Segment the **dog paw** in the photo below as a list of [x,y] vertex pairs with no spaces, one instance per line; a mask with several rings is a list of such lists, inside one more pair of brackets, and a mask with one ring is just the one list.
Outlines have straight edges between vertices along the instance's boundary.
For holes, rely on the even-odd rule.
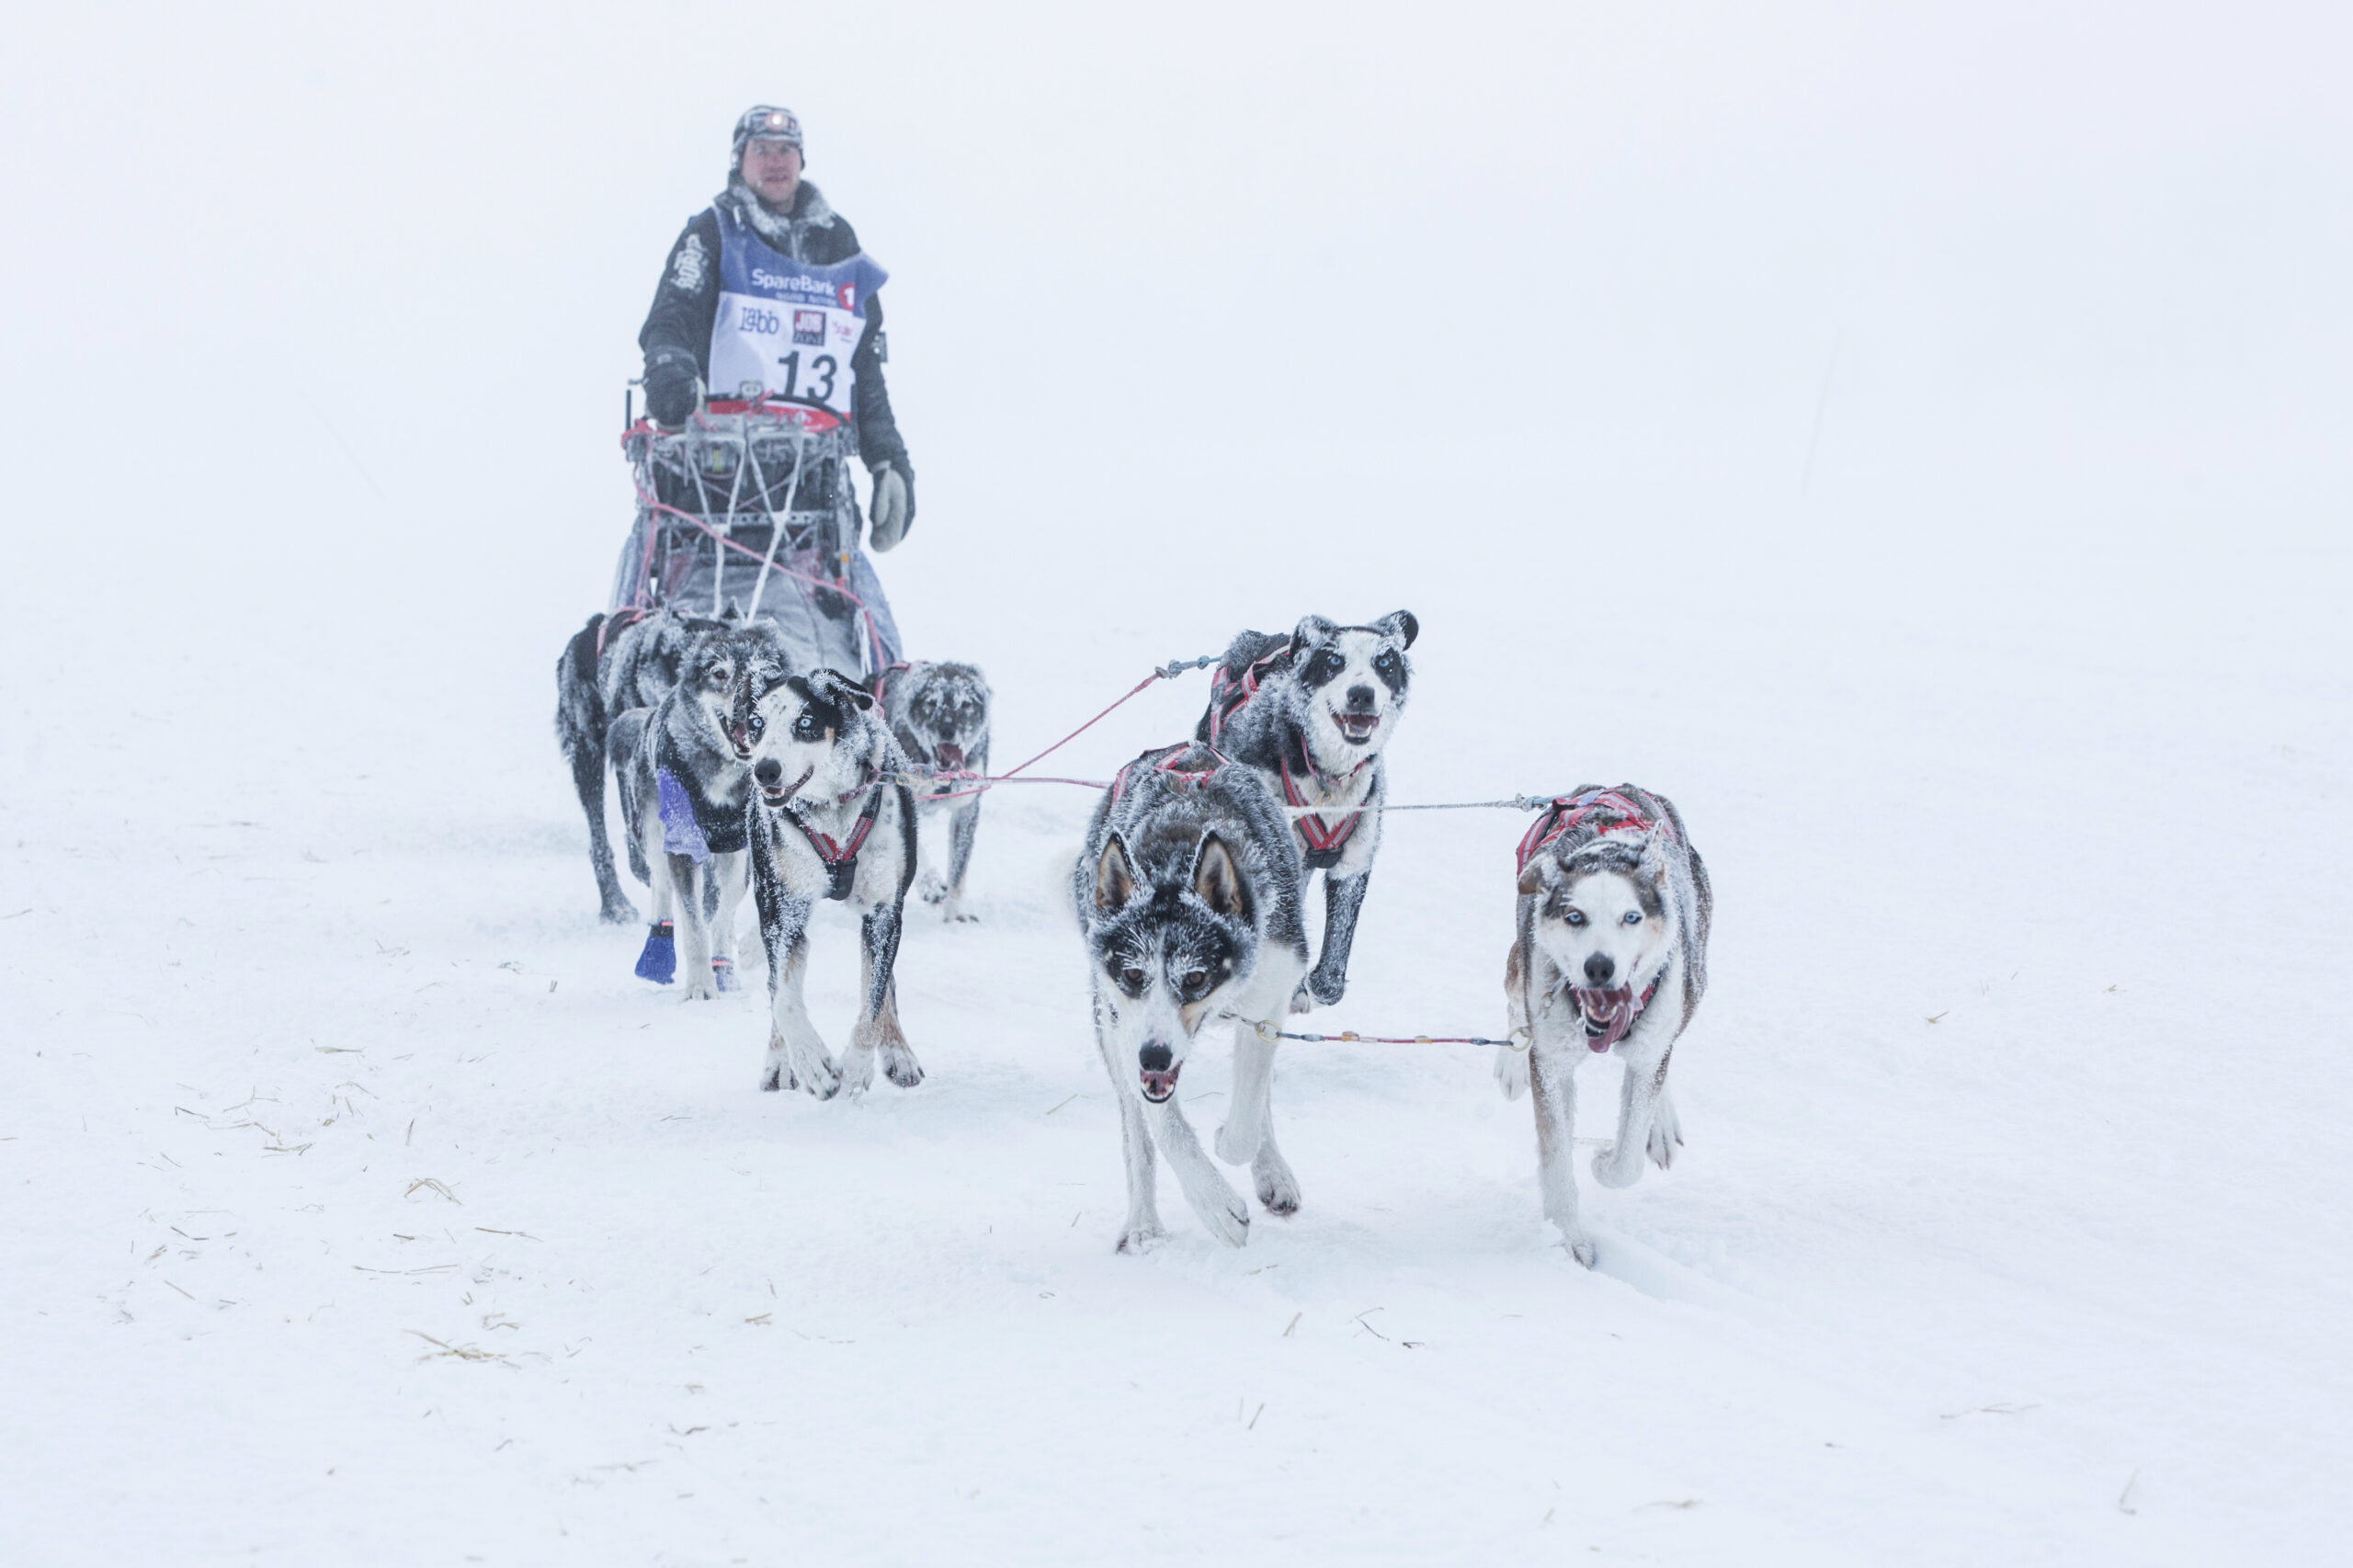
[[1290,1004],[1289,1010],[1293,1016],[1311,1012],[1316,1004],[1307,986],[1303,983],[1294,993]]
[[837,1091],[845,1096],[855,1097],[863,1094],[871,1085],[877,1062],[877,1051],[870,1047],[853,1043],[837,1065]]
[[1344,997],[1346,986],[1345,973],[1330,973],[1319,967],[1308,976],[1302,988],[1318,1006],[1335,1006]]
[[937,872],[926,871],[919,876],[915,889],[918,896],[925,903],[940,903],[947,896],[947,888],[944,880]]
[[1629,1187],[1639,1180],[1643,1168],[1641,1149],[1636,1150],[1631,1158],[1621,1158],[1619,1147],[1613,1146],[1597,1153],[1591,1164],[1590,1170],[1594,1180],[1603,1187],[1615,1189]]
[[626,898],[616,895],[615,899],[603,903],[599,916],[601,923],[611,925],[633,925],[642,918],[634,906]]
[[1228,1189],[1215,1196],[1199,1210],[1199,1218],[1211,1233],[1230,1246],[1239,1248],[1246,1245],[1250,1223],[1246,1201]]
[[673,982],[676,967],[675,939],[671,922],[654,922],[634,969],[636,976],[659,984],[668,984]]
[[1256,1195],[1267,1212],[1279,1218],[1288,1218],[1296,1213],[1301,1205],[1301,1196],[1295,1177],[1285,1163],[1262,1161],[1254,1165]]
[[1167,1236],[1165,1228],[1155,1222],[1140,1225],[1131,1225],[1122,1232],[1114,1250],[1120,1255],[1140,1255]]
[[1213,1142],[1213,1147],[1218,1157],[1226,1164],[1239,1165],[1250,1163],[1257,1153],[1260,1139],[1253,1136],[1245,1143],[1244,1136],[1236,1131],[1231,1121],[1219,1128]]
[[942,915],[943,922],[949,925],[976,923],[980,917],[965,909],[959,899],[950,897],[943,901]]
[[913,1088],[923,1081],[925,1074],[910,1047],[903,1040],[884,1042],[881,1050],[881,1065],[885,1075],[892,1084],[903,1089]]
[[713,981],[717,994],[722,994],[737,993],[741,988],[733,960],[724,958],[713,958],[712,962]]
[[1506,1098],[1516,1102],[1527,1091],[1529,1082],[1529,1054],[1526,1051],[1506,1050],[1498,1051],[1494,1066],[1495,1076]]
[[1589,1269],[1595,1267],[1597,1255],[1594,1243],[1580,1229],[1563,1228],[1563,1244],[1578,1264]]
[[839,1087],[835,1067],[820,1044],[813,1050],[795,1051],[780,1040],[770,1047],[760,1087],[767,1092],[804,1089],[820,1100],[831,1098]]
[[1662,1096],[1657,1105],[1646,1145],[1648,1158],[1662,1170],[1671,1168],[1676,1152],[1684,1142],[1672,1105]]
[[690,1003],[700,1000],[715,1000],[719,994],[719,987],[713,975],[706,974],[685,978],[679,998],[682,1003]]

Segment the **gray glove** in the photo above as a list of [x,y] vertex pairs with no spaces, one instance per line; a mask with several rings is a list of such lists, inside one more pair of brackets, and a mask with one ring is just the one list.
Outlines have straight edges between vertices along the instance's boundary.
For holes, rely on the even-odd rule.
[[906,534],[915,512],[911,468],[903,457],[873,471],[870,506],[869,542],[873,551],[884,553],[898,545]]

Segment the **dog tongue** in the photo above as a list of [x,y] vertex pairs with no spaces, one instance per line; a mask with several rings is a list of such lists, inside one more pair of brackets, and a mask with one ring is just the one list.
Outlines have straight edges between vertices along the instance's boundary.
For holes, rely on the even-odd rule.
[[[1628,1031],[1638,1011],[1631,986],[1609,988],[1573,987],[1572,995],[1588,1025],[1586,1044],[1596,1053],[1607,1052]],[[1597,1035],[1591,1032],[1591,1024],[1603,1025],[1603,1033]]]
[[937,748],[937,755],[939,765],[943,767],[952,769],[961,769],[964,758],[961,746],[950,744],[942,744]]

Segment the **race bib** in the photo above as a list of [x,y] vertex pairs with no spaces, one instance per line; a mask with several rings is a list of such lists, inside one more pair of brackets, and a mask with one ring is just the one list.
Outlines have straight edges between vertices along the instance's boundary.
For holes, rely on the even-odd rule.
[[713,398],[775,397],[823,407],[846,417],[852,414],[855,376],[852,360],[867,325],[866,301],[889,275],[861,254],[828,267],[793,260],[769,247],[723,207],[719,212],[722,239],[720,293],[710,352],[709,394]]

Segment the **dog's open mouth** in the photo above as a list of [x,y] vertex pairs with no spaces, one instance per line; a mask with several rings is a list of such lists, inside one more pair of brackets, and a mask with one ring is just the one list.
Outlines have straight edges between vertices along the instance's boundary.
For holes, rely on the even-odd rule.
[[935,759],[939,769],[953,771],[961,770],[964,767],[965,756],[962,746],[950,743],[940,743],[935,748]]
[[779,806],[790,801],[809,780],[813,774],[813,764],[798,779],[789,786],[759,786],[759,795],[766,804]]
[[1597,1053],[1606,1052],[1625,1035],[1641,1010],[1631,985],[1608,988],[1572,987],[1570,994],[1580,1014],[1589,1049]]
[[1142,1069],[1140,1074],[1142,1093],[1144,1099],[1153,1104],[1165,1103],[1175,1092],[1182,1063],[1176,1062],[1165,1070]]
[[1360,745],[1368,744],[1381,724],[1381,715],[1377,713],[1347,712],[1333,710],[1330,715],[1344,738],[1352,744]]

